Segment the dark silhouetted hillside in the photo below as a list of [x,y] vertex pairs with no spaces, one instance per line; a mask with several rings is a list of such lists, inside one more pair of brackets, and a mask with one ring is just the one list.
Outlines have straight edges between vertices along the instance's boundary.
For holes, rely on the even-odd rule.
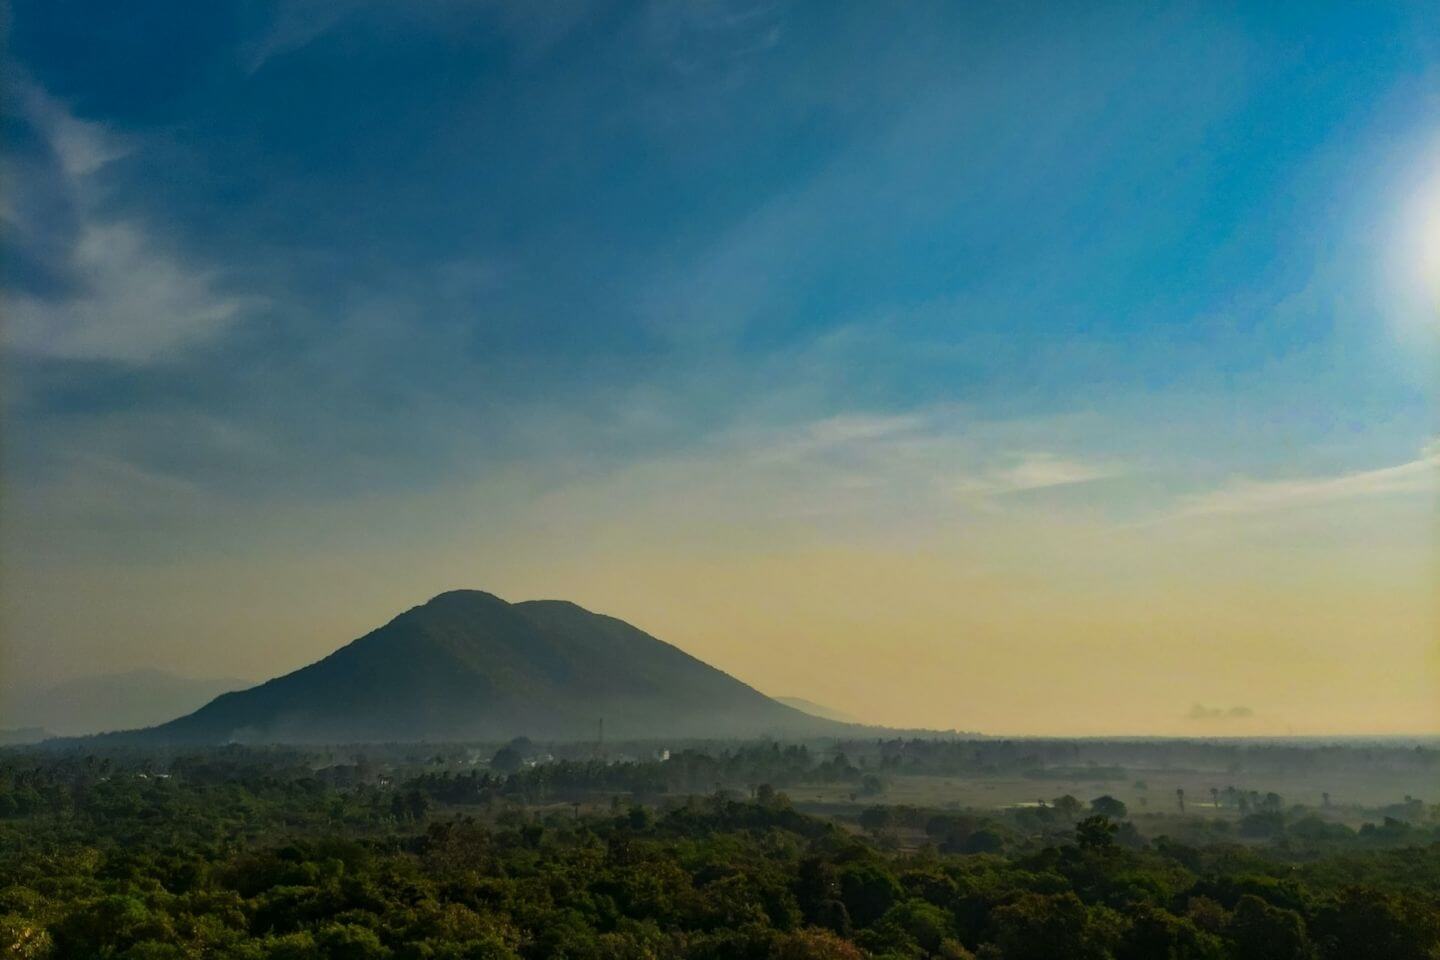
[[838,732],[838,725],[783,706],[730,676],[624,622],[558,600],[510,604],[485,592],[465,590],[441,594],[310,666],[246,690],[224,694],[192,714],[133,735],[147,740],[185,743],[258,742],[316,742],[469,739],[499,740],[518,735],[570,740],[594,739],[602,717],[607,738],[798,736]]

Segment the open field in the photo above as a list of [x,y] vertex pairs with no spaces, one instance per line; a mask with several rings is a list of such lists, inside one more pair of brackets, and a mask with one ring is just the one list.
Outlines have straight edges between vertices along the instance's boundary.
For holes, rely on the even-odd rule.
[[1277,793],[1289,804],[1323,807],[1327,793],[1338,820],[1362,822],[1361,808],[1373,808],[1399,803],[1409,796],[1432,802],[1440,801],[1440,782],[1419,773],[1394,772],[1387,776],[1337,769],[1322,774],[1131,769],[1122,777],[1111,779],[1040,779],[1029,777],[974,777],[906,775],[887,778],[884,793],[867,798],[846,784],[805,784],[787,788],[787,794],[799,805],[817,808],[833,808],[872,803],[899,804],[946,809],[994,809],[1048,802],[1066,793],[1084,802],[1105,794],[1125,802],[1133,815],[1179,813],[1176,790],[1184,789],[1186,810],[1207,816],[1239,817],[1238,809],[1215,804],[1210,791],[1232,787],[1244,792]]

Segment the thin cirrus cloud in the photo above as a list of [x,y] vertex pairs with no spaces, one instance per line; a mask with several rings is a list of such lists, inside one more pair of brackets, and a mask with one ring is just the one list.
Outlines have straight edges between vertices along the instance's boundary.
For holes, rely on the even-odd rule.
[[234,319],[240,308],[240,300],[216,294],[211,273],[191,271],[156,249],[144,229],[133,223],[87,223],[70,253],[69,266],[83,287],[79,294],[54,301],[24,294],[11,299],[7,340],[17,352],[57,358],[142,363],[163,359],[185,347],[212,337]]
[[1431,493],[1440,492],[1440,441],[1433,441],[1424,447],[1417,458],[1395,465],[1326,477],[1314,477],[1273,481],[1239,480],[1217,490],[1183,499],[1175,516],[1181,518],[1249,514],[1309,507],[1362,498]]
[[1194,703],[1186,716],[1190,721],[1214,721],[1248,719],[1254,718],[1254,711],[1248,706],[1239,705],[1226,708]]
[[991,467],[964,477],[956,485],[957,492],[966,497],[987,498],[1075,485],[1117,477],[1125,472],[1121,465],[1105,462],[1093,462],[1071,458],[1047,452],[1028,452],[1009,456],[1007,465]]
[[11,173],[22,191],[49,192],[49,203],[67,211],[74,227],[63,235],[50,225],[48,211],[13,203],[4,210],[5,231],[27,248],[55,250],[50,268],[68,281],[60,293],[13,289],[7,293],[5,346],[18,354],[46,358],[142,364],[167,359],[186,348],[214,337],[236,320],[244,301],[218,291],[216,272],[193,266],[169,250],[137,219],[108,218],[101,212],[106,196],[100,175],[106,167],[132,153],[136,144],[110,134],[103,125],[81,120],[35,85],[23,83],[20,98],[23,116],[48,146],[48,159],[13,165]]
[[252,74],[259,70],[271,59],[301,49],[331,28],[350,12],[350,5],[342,3],[322,4],[301,3],[280,8],[273,26],[254,42],[244,45],[238,52],[246,73]]
[[104,125],[77,118],[44,91],[32,83],[21,82],[20,93],[28,117],[43,133],[62,171],[71,178],[87,177],[113,161],[120,159],[131,151],[131,144],[107,132]]
[[1087,463],[1046,453],[1025,454],[1014,466],[993,472],[991,480],[1004,492],[1032,490],[1090,482],[1115,476],[1121,471],[1115,465]]
[[819,419],[785,431],[780,438],[759,446],[757,460],[821,458],[866,462],[879,472],[891,473],[909,469],[939,473],[959,470],[965,477],[956,485],[961,492],[976,495],[996,495],[1079,484],[1114,477],[1124,472],[1118,464],[1087,461],[1044,451],[1004,454],[995,451],[993,438],[988,443],[971,436],[965,427],[975,427],[972,422],[946,428],[948,418],[943,411],[893,415],[849,414]]
[[1129,472],[1123,463],[1038,448],[1015,452],[1020,436],[1042,443],[1046,427],[1039,423],[984,423],[943,407],[905,414],[849,413],[731,437],[717,459],[727,477],[745,477],[749,509],[768,504],[786,515],[845,516],[859,525],[886,516],[896,523],[918,512],[929,518],[1016,512],[1028,507],[1013,496],[1042,493],[1123,476]]

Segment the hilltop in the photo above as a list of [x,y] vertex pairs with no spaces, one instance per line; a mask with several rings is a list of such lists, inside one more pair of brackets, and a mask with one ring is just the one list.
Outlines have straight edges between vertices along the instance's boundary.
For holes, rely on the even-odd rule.
[[605,735],[613,738],[811,736],[838,733],[847,728],[778,703],[731,676],[618,619],[590,612],[570,602],[549,600],[509,603],[484,591],[460,590],[440,594],[309,666],[245,690],[224,694],[187,716],[122,737],[169,743],[295,743],[422,740],[495,740],[523,735],[576,741],[596,738],[603,719]]

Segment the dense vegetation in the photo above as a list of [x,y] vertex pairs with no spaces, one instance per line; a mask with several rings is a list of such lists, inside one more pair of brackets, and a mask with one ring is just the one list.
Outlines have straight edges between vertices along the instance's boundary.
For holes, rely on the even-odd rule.
[[295,752],[226,750],[165,758],[28,753],[0,755],[0,956],[38,958],[514,958],[702,957],[727,958],[975,957],[1012,960],[1195,958],[1250,960],[1415,960],[1440,958],[1440,832],[1431,807],[1414,806],[1414,822],[1392,818],[1355,830],[1260,795],[1248,815],[1272,817],[1270,832],[1252,834],[1194,815],[1169,836],[1143,834],[1113,797],[1061,797],[1041,807],[986,813],[873,804],[846,822],[804,814],[766,781],[744,799],[724,790],[682,797],[668,780],[724,783],[800,767],[849,778],[838,758],[817,759],[790,747],[738,749],[706,760],[697,750],[660,763],[567,762],[469,773],[409,771],[390,777],[337,765],[317,771],[313,758]]

